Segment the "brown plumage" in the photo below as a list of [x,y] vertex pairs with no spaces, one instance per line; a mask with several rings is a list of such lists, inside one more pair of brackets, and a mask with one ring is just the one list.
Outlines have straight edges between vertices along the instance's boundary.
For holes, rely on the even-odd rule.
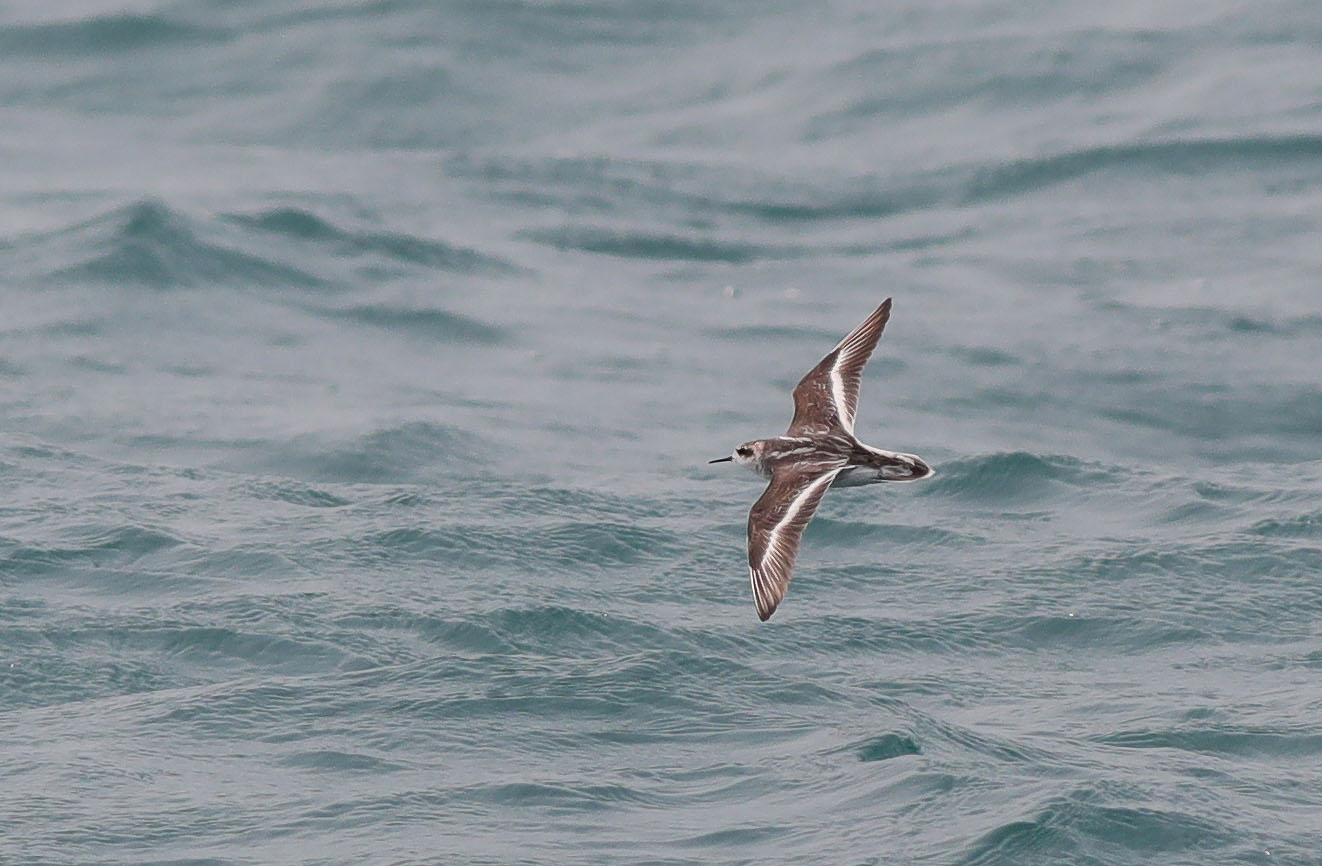
[[772,615],[786,593],[804,530],[829,487],[916,480],[933,474],[929,466],[915,455],[881,450],[862,444],[853,434],[863,370],[889,319],[892,301],[888,299],[812,368],[794,388],[795,414],[785,436],[747,442],[737,447],[731,456],[710,462],[735,461],[770,479],[770,483],[750,511],[748,523],[748,553],[750,581],[759,618],[764,621]]

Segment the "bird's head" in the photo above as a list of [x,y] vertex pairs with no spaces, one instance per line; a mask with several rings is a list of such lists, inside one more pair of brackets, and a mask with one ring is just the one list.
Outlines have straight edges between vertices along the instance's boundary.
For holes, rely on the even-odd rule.
[[713,460],[708,463],[731,462],[745,466],[751,466],[759,462],[762,458],[764,450],[764,442],[757,440],[744,443],[735,448],[731,455]]

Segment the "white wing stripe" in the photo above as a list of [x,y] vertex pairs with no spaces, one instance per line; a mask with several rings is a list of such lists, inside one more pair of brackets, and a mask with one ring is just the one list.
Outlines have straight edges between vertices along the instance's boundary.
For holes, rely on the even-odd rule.
[[834,350],[836,357],[831,369],[832,395],[838,417],[842,426],[848,433],[853,434],[853,424],[856,407],[851,405],[847,399],[841,369],[852,361],[853,354],[867,343],[868,322],[865,322],[859,329],[842,340]]
[[832,385],[832,395],[835,405],[836,413],[841,425],[847,433],[853,435],[853,418],[846,404],[843,378],[840,372],[840,357],[837,357],[836,362],[833,366],[830,374]]
[[[760,618],[765,620],[778,605],[786,592],[802,531],[808,520],[799,520],[810,498],[819,500],[824,491],[845,467],[837,465],[814,478],[790,501],[775,524],[758,533],[764,540],[759,561],[755,564],[750,561],[749,570],[750,582]],[[750,525],[750,545],[752,540]]]
[[807,485],[791,503],[780,520],[769,531],[768,536],[769,540],[759,566],[759,571],[766,567],[768,560],[774,557],[778,565],[784,566],[783,558],[784,552],[782,546],[785,539],[784,528],[794,521],[805,502],[816,489],[829,484],[839,472],[840,467],[822,475]]

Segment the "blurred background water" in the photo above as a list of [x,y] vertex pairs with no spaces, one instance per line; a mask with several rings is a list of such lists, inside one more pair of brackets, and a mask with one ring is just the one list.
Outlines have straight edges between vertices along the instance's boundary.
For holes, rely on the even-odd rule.
[[[1322,242],[1322,8],[1312,2],[896,2],[364,2],[61,2],[0,4],[0,858],[3,863],[1308,864],[1322,863]],[[858,430],[867,443],[921,454],[939,473],[923,484],[832,491],[809,529],[793,587],[773,621],[758,624],[745,577],[744,522],[757,479],[706,461],[789,422],[789,388],[814,361],[888,295],[896,312],[865,378]]]

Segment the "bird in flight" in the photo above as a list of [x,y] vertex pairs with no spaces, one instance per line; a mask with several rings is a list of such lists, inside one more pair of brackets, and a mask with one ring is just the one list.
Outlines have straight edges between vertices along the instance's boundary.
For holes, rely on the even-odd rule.
[[764,622],[774,613],[786,593],[802,535],[827,489],[876,483],[913,481],[933,475],[933,470],[916,455],[878,449],[861,443],[854,435],[854,421],[859,398],[861,375],[888,321],[892,303],[889,297],[803,377],[792,392],[796,411],[785,435],[742,443],[729,456],[708,462],[735,462],[771,480],[748,517],[748,555],[750,580],[758,617]]

